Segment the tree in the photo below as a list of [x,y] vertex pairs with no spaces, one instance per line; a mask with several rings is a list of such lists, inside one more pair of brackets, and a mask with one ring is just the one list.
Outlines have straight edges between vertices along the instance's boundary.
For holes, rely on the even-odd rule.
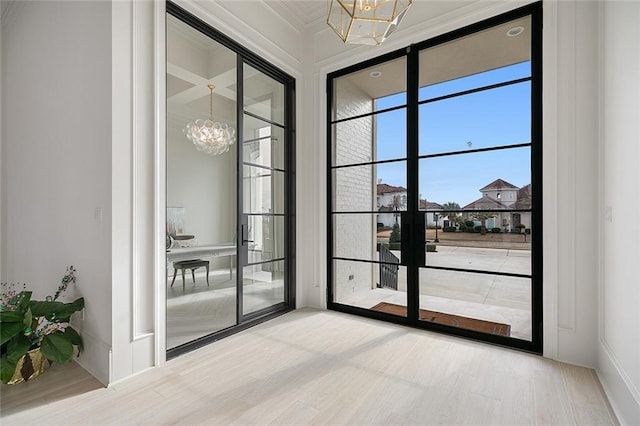
[[401,236],[399,224],[395,223],[392,228],[392,231],[389,238],[389,243],[397,243],[401,241]]
[[397,225],[398,221],[399,211],[402,205],[402,201],[400,196],[398,195],[394,195],[393,198],[392,203],[393,213],[394,211],[395,222]]
[[496,217],[496,213],[486,212],[483,212],[479,213],[473,213],[472,215],[475,220],[479,220],[481,223],[481,234],[486,234],[486,220]]
[[458,215],[458,211],[462,209],[459,204],[455,202],[447,202],[442,205],[443,207],[443,214],[447,216],[450,222],[450,226],[454,226],[462,220],[461,216]]

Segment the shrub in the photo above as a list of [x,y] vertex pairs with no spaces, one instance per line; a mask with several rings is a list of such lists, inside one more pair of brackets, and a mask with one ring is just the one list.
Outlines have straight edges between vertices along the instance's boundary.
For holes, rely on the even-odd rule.
[[401,241],[401,237],[400,228],[398,224],[397,223],[393,225],[393,226],[391,234],[389,238],[389,243],[398,243]]
[[393,242],[395,243],[390,243],[386,246],[390,249],[388,250],[401,250],[401,243],[399,242]]

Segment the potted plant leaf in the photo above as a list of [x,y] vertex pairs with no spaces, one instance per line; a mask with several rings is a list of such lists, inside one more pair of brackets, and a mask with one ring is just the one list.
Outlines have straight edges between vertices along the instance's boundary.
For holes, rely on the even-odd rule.
[[53,296],[47,296],[44,301],[31,300],[32,292],[24,290],[17,292],[13,290],[14,285],[2,284],[0,315],[0,379],[5,383],[14,384],[23,382],[36,377],[42,373],[47,362],[67,363],[72,359],[75,352],[79,355],[83,348],[82,338],[70,324],[71,316],[84,308],[84,298],[79,298],[68,304],[57,300],[70,284],[76,281],[74,267],[70,266]]

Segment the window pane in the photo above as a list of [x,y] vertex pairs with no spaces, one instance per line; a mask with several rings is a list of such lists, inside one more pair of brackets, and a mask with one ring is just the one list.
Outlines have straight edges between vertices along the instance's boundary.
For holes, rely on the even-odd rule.
[[[392,213],[381,213],[377,214],[333,214],[333,228],[334,256],[336,257],[396,263],[400,263],[400,241],[401,231],[400,226],[394,233],[393,228],[396,216],[399,224],[400,218]],[[379,246],[381,244],[385,246],[382,250]]]
[[[440,228],[436,238],[435,228],[427,229],[426,239],[433,248],[425,252],[426,266],[432,266],[527,275],[531,275],[531,237],[529,227],[526,234],[516,230],[504,232],[500,227],[489,228],[486,234],[481,234],[479,221],[473,221],[477,224],[469,231],[463,231],[462,228],[448,227]],[[515,213],[501,213],[499,215],[511,216]],[[530,216],[531,213],[519,213],[523,216]]]
[[344,165],[403,158],[406,158],[406,108],[337,123],[333,125],[333,165]]
[[284,169],[284,132],[283,128],[268,123],[245,114],[244,117],[244,124],[243,161],[246,163],[258,164],[270,168]]
[[531,340],[531,279],[484,274],[420,268],[420,320],[433,322],[478,331],[484,333],[501,335],[524,340]]
[[419,163],[419,191],[424,199],[431,204],[420,203],[422,211],[436,209],[433,202],[442,210],[445,203],[454,203],[467,210],[510,210],[520,208],[530,208],[531,159],[529,146],[509,149],[421,159]]
[[[531,32],[531,17],[521,18],[421,51],[419,57],[420,86],[419,99],[423,100],[502,82],[531,76],[530,60]],[[518,27],[522,27],[522,32],[515,36],[508,36],[507,32],[513,33]]]
[[[237,129],[237,54],[231,50],[171,15],[166,14],[166,231],[175,238],[166,255],[166,348],[171,349],[237,324],[237,293],[235,263],[235,238],[237,226],[237,145],[233,145],[228,152],[212,156],[198,150],[184,133],[185,126],[194,120],[211,118],[211,101],[214,120]],[[214,84],[213,95],[207,86],[210,82]],[[148,294],[140,293],[142,299]]]
[[248,240],[250,240],[248,251],[248,263],[262,262],[273,259],[284,258],[284,216],[248,215]]
[[398,59],[364,69],[338,78],[334,80],[334,92],[333,121],[369,113],[383,109],[406,104],[406,61],[403,57]]
[[385,211],[406,210],[406,161],[398,161],[398,162],[360,166],[344,167],[333,170],[334,200],[334,211]]
[[243,169],[244,192],[243,193],[244,200],[243,205],[244,209],[244,213],[276,213],[280,214],[284,213],[284,172],[245,165]]
[[263,118],[282,125],[284,124],[284,85],[252,67],[244,63],[244,110]]
[[460,151],[526,143],[531,143],[531,82],[526,82],[419,105],[419,150],[421,155]]
[[404,266],[393,267],[365,262],[357,262],[338,260],[333,260],[334,302],[384,312],[399,316],[406,317],[407,294],[406,289],[406,270]]
[[246,314],[253,312],[284,302],[284,279],[285,261],[277,261],[243,267],[243,313]]

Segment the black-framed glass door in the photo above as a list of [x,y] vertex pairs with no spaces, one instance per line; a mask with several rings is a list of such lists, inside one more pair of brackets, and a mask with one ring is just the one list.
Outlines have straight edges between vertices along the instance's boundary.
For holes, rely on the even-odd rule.
[[541,4],[534,4],[477,24],[328,75],[329,194],[328,305],[334,309],[493,342],[540,353],[542,349],[541,146]]
[[254,317],[277,306],[285,304],[286,298],[285,274],[288,260],[285,255],[286,205],[287,198],[286,183],[288,166],[285,161],[286,132],[286,85],[244,62],[242,68],[242,120],[243,126],[241,156],[239,166],[242,171],[242,183],[240,241],[238,280],[242,285],[240,319]]
[[[293,78],[173,3],[167,2],[167,278],[166,337],[168,358],[196,348],[281,314],[295,307],[294,221],[295,215],[295,149],[294,116],[295,82]],[[225,151],[213,139],[201,140],[208,131],[216,132],[217,124],[203,130],[194,129],[208,120],[232,128],[235,138]]]

